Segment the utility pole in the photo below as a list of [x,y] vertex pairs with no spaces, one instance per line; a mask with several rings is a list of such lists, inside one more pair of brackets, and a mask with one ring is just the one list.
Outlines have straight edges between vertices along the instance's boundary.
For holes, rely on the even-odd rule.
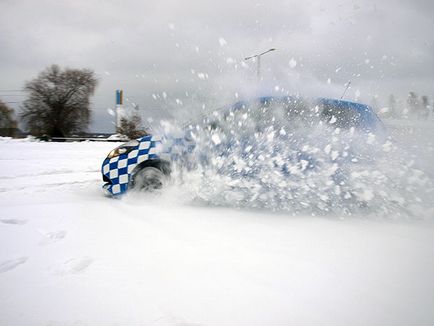
[[260,81],[261,77],[261,71],[260,73],[261,65],[261,56],[272,51],[273,51],[277,50],[274,48],[272,48],[268,50],[259,54],[257,54],[244,58],[244,60],[247,60],[255,58],[257,62],[257,76],[258,82]]

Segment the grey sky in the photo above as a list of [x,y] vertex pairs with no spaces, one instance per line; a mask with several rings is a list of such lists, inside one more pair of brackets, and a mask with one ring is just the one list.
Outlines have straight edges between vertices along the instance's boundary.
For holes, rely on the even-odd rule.
[[[93,101],[94,119],[91,129],[101,131],[113,131],[112,119],[106,109],[114,106],[114,91],[119,88],[124,89],[128,104],[134,102],[140,105],[142,117],[156,119],[169,115],[186,120],[203,108],[207,110],[238,99],[258,94],[283,93],[336,97],[340,96],[348,79],[353,82],[346,98],[369,102],[374,94],[384,98],[392,92],[403,98],[410,89],[422,94],[434,95],[434,2],[428,0],[338,1],[264,1],[203,1],[198,0],[174,1],[114,1],[78,0],[70,1],[40,0],[36,1],[0,0],[0,90],[19,89],[42,70],[53,63],[74,68],[89,68],[95,70],[100,82]],[[263,57],[262,66],[263,80],[259,86],[255,81],[255,62],[242,62],[244,57],[272,47],[278,50]],[[8,102],[20,102],[24,97],[0,91],[0,98]],[[20,103],[11,103],[17,109]]]

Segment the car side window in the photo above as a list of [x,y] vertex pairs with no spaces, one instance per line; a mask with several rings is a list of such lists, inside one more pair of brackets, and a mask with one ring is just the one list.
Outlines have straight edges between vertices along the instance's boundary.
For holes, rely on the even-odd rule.
[[320,119],[328,124],[332,124],[337,127],[347,129],[360,125],[361,121],[361,114],[352,108],[347,105],[323,104],[321,105],[322,111],[321,109]]

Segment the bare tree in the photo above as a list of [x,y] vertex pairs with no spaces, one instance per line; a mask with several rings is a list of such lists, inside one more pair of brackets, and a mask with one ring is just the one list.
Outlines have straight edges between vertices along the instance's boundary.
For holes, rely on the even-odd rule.
[[127,136],[130,139],[134,139],[138,138],[147,134],[146,130],[141,129],[141,120],[140,116],[136,113],[129,117],[122,117],[120,120],[120,125],[117,130],[117,133]]
[[411,114],[414,116],[418,116],[420,109],[420,104],[418,96],[415,92],[411,91],[412,92],[409,92],[407,99],[407,106],[410,113]]
[[374,109],[375,112],[378,112],[379,108],[378,99],[378,95],[374,95],[371,100],[370,106]]
[[13,117],[14,113],[13,109],[8,107],[5,103],[0,100],[0,136],[14,136],[17,130],[17,123],[14,119]]
[[395,117],[397,116],[396,100],[394,95],[392,94],[391,93],[388,100],[388,104],[390,116]]
[[421,118],[425,119],[428,118],[428,117],[430,113],[430,107],[429,100],[428,96],[425,96],[425,95],[421,97],[421,102],[422,100],[421,107]]
[[71,135],[73,133],[82,131],[86,129],[90,121],[90,97],[94,92],[97,84],[97,80],[94,75],[93,71],[86,69],[71,69],[67,68],[63,70],[58,65],[52,65],[40,73],[36,78],[31,81],[26,83],[24,89],[30,94],[24,103],[21,117],[28,130],[34,135],[45,135],[62,137]]

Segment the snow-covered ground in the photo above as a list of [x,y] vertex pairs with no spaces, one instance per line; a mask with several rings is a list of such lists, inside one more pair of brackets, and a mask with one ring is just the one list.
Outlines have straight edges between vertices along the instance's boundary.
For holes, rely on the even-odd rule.
[[[0,325],[157,325],[434,325],[434,227],[431,220],[396,219],[392,216],[375,219],[361,217],[323,217],[293,216],[288,213],[191,205],[169,194],[160,196],[132,194],[118,200],[104,197],[100,189],[102,182],[99,170],[103,158],[117,144],[109,143],[45,143],[2,139],[0,147]],[[409,142],[419,128],[410,132],[395,123],[392,129],[400,141]],[[431,147],[425,145],[425,154],[432,149],[432,138],[428,138]],[[427,168],[434,163],[425,161],[419,163]]]

